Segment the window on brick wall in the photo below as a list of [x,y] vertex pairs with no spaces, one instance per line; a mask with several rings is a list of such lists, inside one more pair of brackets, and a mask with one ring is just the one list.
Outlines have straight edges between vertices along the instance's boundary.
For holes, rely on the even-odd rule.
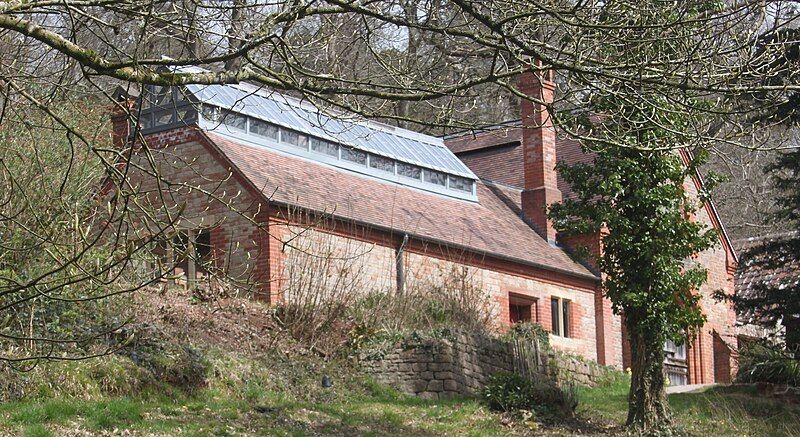
[[[155,255],[161,258],[164,267],[173,270],[161,280],[175,280],[179,283],[183,283],[187,287],[192,288],[196,286],[199,280],[207,280],[213,267],[213,249],[211,243],[211,231],[207,229],[197,229],[195,230],[182,230],[172,236],[160,240],[152,250]],[[154,271],[162,272],[159,266],[153,266]]]
[[211,266],[212,260],[212,256],[211,235],[210,230],[205,229],[201,230],[198,230],[196,234],[195,249],[195,258],[198,272],[206,274]]
[[512,324],[520,322],[538,322],[537,317],[537,303],[536,299],[521,295],[509,294],[509,320]]
[[688,368],[686,342],[678,344],[670,340],[666,340],[664,347],[665,355],[664,367],[666,375],[670,382],[670,385],[684,385],[688,384]]
[[528,322],[532,321],[532,310],[531,305],[520,304],[510,303],[509,308],[510,319],[511,323]]
[[551,297],[551,310],[552,334],[563,337],[570,337],[571,309],[571,301],[558,297]]

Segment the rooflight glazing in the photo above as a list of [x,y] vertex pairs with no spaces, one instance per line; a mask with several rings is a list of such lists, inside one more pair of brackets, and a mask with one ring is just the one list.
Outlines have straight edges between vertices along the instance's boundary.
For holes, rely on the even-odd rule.
[[[185,88],[148,86],[141,100],[140,128],[147,133],[195,123],[204,129],[267,146],[379,178],[463,199],[476,200],[475,183],[474,175],[448,150],[432,144],[426,144],[416,140],[394,135],[378,130],[379,135],[373,135],[366,150],[341,141],[332,141],[327,132],[321,131],[320,135],[310,134],[309,121],[290,110],[272,107],[279,103],[259,95],[259,103],[272,102],[261,106],[259,116],[252,116],[253,108],[247,111],[242,108],[241,101],[235,99],[238,89],[224,86],[213,86],[220,94],[209,98],[207,86],[192,91],[192,85]],[[354,143],[364,142],[365,138],[354,141],[352,129],[342,129],[342,137],[348,138]],[[406,161],[432,162],[435,169]],[[337,124],[340,129],[345,123],[329,118],[326,123]],[[206,100],[223,101],[228,108],[212,104]],[[453,168],[454,173],[439,171],[440,165]]]

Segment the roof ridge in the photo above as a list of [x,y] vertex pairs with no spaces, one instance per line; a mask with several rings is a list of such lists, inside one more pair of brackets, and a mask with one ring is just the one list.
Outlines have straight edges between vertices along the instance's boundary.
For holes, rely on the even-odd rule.
[[506,127],[521,127],[522,119],[514,119],[503,122],[486,125],[475,128],[465,129],[441,136],[440,138],[444,140],[461,137],[466,135],[478,133],[486,133]]
[[506,188],[517,191],[521,192],[525,190],[524,189],[520,187],[500,182],[481,177],[480,176],[479,180],[486,185],[497,186],[497,187]]

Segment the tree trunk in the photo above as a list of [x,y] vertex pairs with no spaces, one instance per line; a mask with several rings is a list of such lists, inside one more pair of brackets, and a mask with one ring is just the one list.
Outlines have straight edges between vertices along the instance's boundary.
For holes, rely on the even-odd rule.
[[629,397],[629,407],[627,425],[645,433],[670,427],[671,423],[668,404],[665,389],[665,376],[663,368],[663,363],[665,358],[664,345],[657,335],[642,335],[629,327],[631,352],[631,368],[632,376]]
[[[228,52],[231,53],[238,51],[244,43],[243,41],[244,15],[247,4],[247,0],[233,0],[230,15],[230,25],[228,31]],[[235,71],[241,68],[242,56],[235,56],[225,61],[224,67],[225,71]]]

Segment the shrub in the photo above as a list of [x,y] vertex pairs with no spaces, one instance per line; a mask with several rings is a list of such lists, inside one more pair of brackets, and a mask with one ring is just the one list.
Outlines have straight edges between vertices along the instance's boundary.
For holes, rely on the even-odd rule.
[[513,412],[523,410],[533,411],[542,416],[569,417],[573,415],[577,404],[577,395],[573,385],[565,388],[560,387],[550,380],[534,381],[514,373],[502,372],[493,375],[482,393],[482,398],[490,409],[505,412]]
[[517,322],[501,337],[506,340],[519,339],[538,340],[542,350],[549,350],[549,333],[544,327],[537,323],[527,322]]
[[[372,338],[387,332],[424,331],[454,327],[475,332],[486,331],[493,319],[492,300],[481,283],[477,270],[447,264],[433,265],[428,269],[408,270],[406,284],[401,291],[393,291],[394,285],[389,274],[374,278],[369,255],[375,245],[352,240],[342,241],[341,237],[300,226],[287,226],[292,244],[284,262],[283,299],[271,312],[276,324],[295,340],[315,353],[328,357],[342,354],[373,343]],[[337,225],[328,216],[306,215],[302,213],[290,211],[294,221],[314,224],[325,223],[329,226]],[[394,268],[394,259],[387,269]]]
[[800,386],[800,361],[788,352],[772,345],[754,344],[744,349],[740,357],[737,380],[741,382],[762,382],[795,386]]
[[206,380],[210,367],[208,361],[201,352],[194,348],[189,346],[182,346],[162,370],[162,375],[163,381],[169,384],[183,389],[189,392],[193,392],[196,388],[201,388],[206,386]]

